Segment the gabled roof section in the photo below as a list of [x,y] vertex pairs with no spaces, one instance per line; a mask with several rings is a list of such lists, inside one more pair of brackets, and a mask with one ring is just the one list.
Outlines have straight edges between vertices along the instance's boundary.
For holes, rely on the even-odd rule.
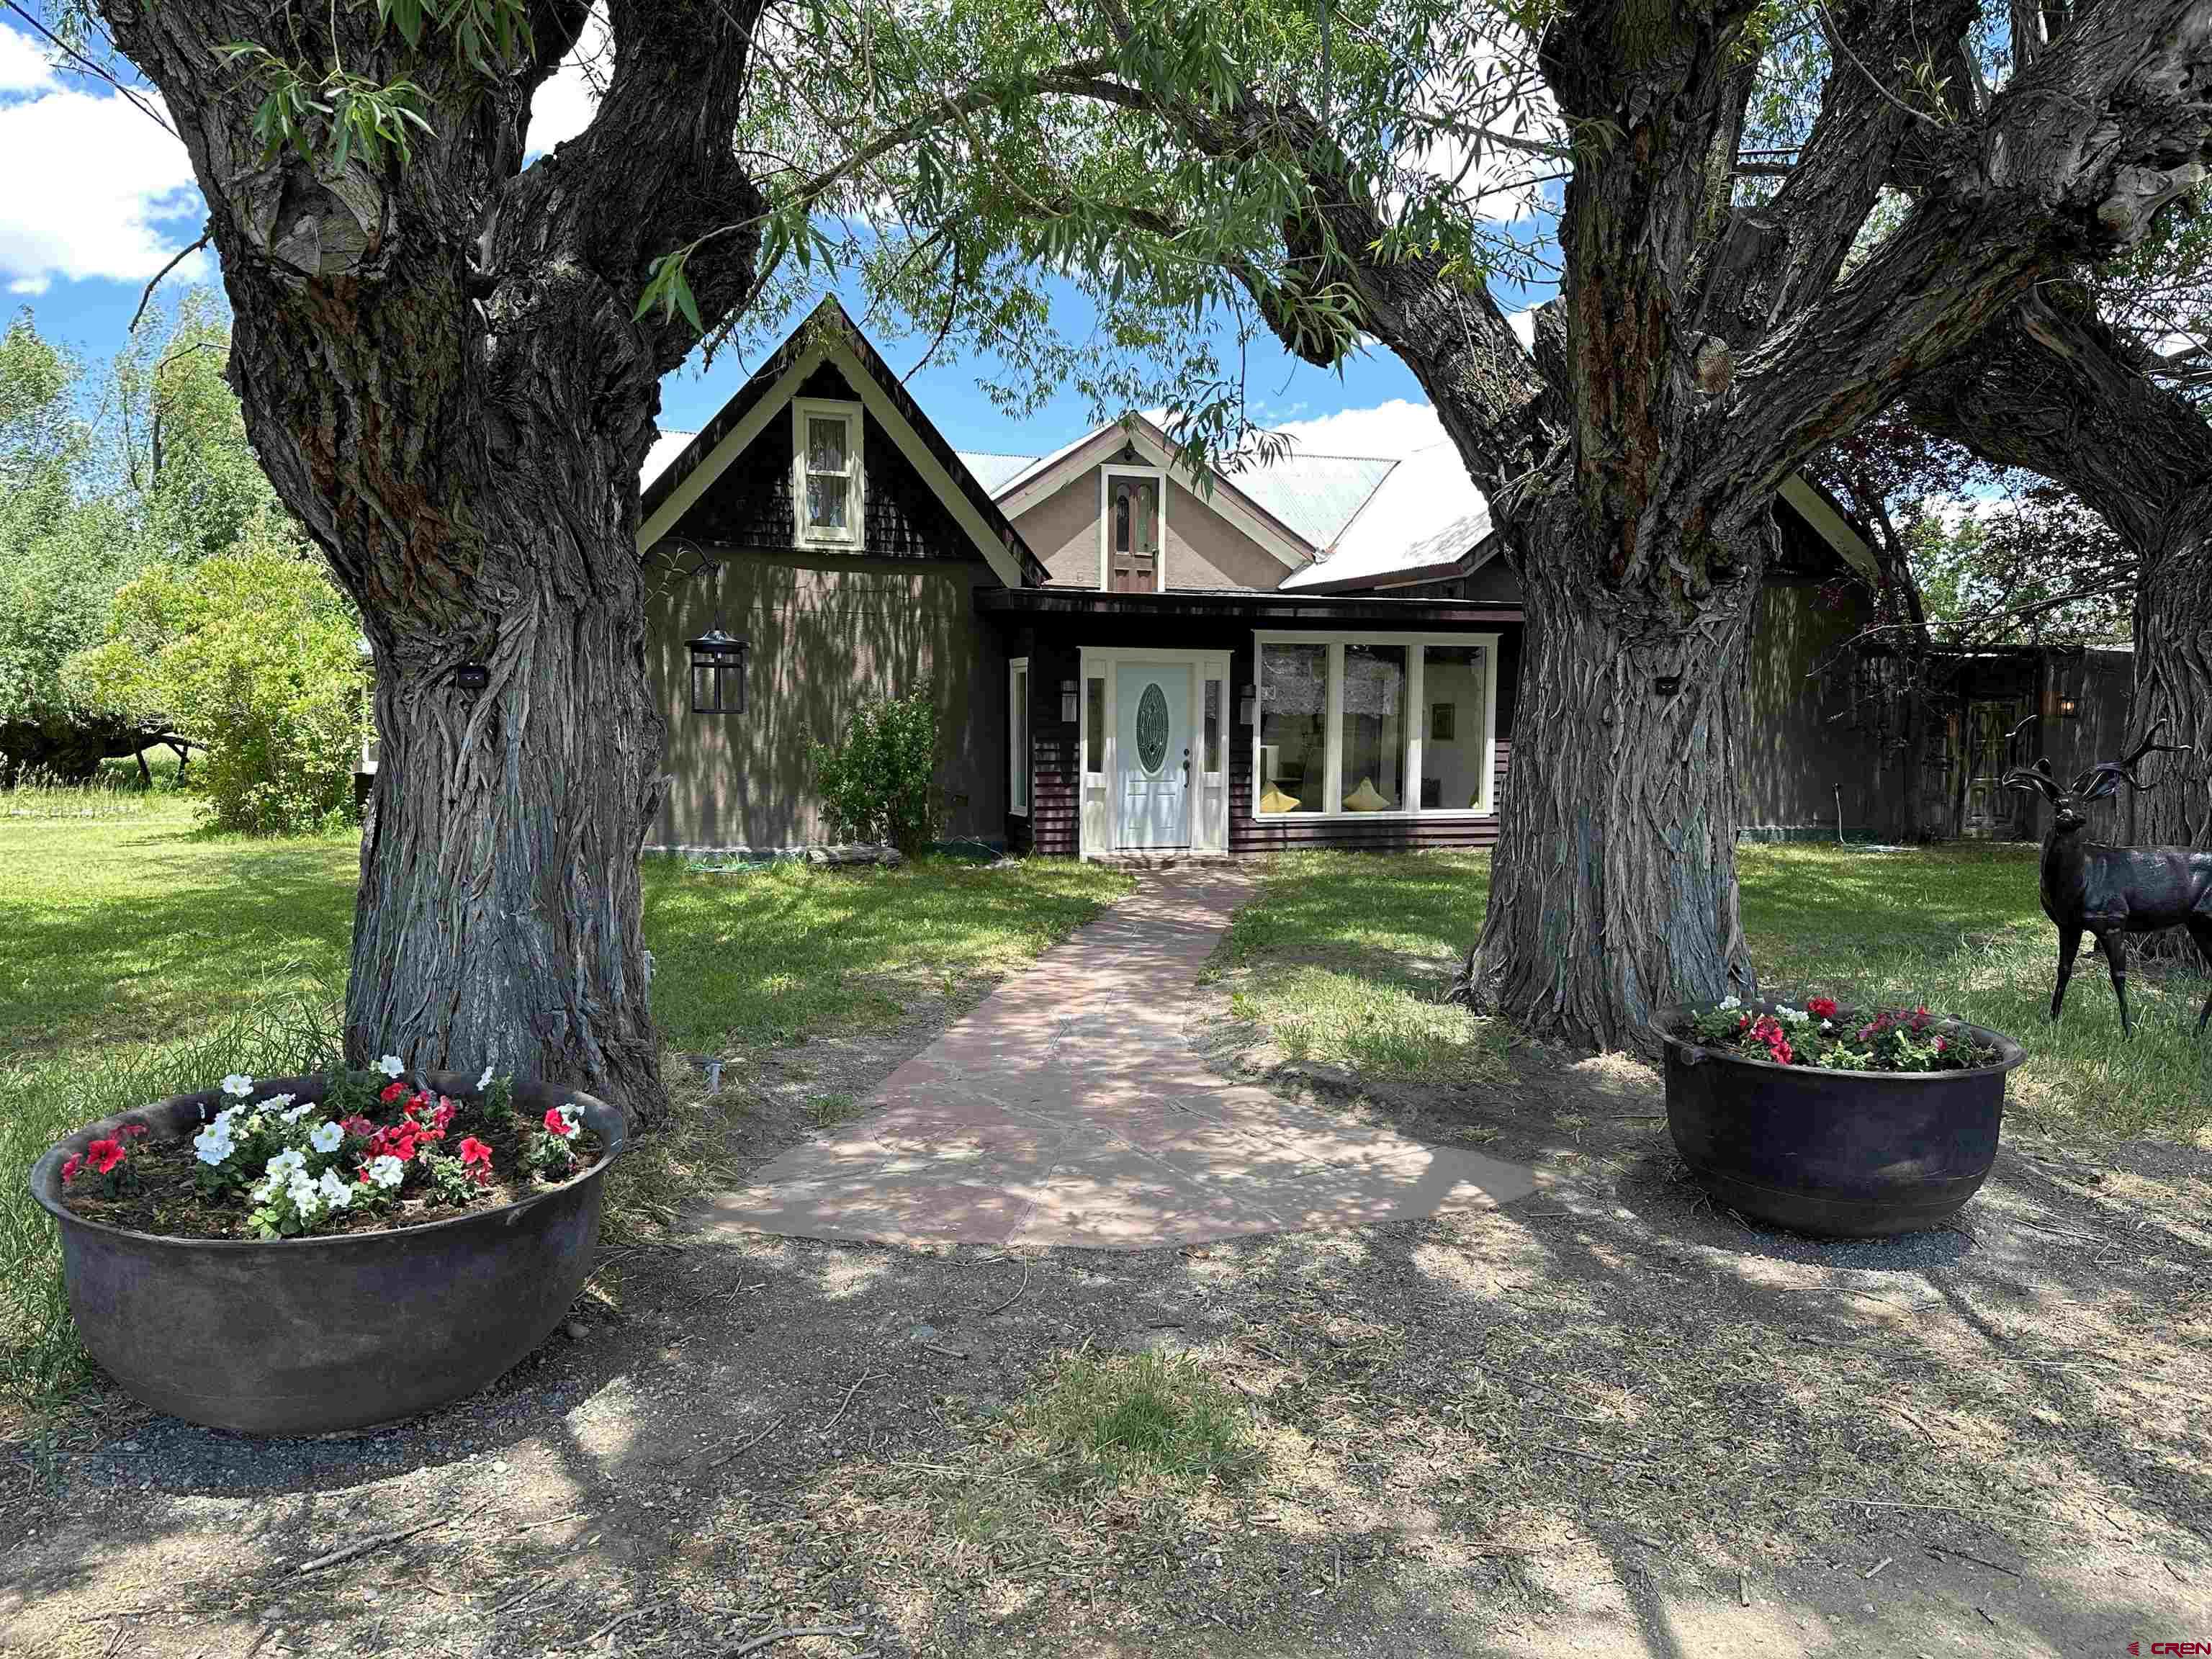
[[1291,570],[1301,569],[1315,557],[1319,546],[1244,486],[1261,469],[1227,474],[1215,468],[1197,489],[1188,471],[1177,465],[1175,445],[1158,426],[1141,415],[1133,414],[1099,427],[1008,477],[994,491],[999,504],[1010,517],[1016,517],[1127,448],[1133,448],[1146,464],[1166,471],[1215,512]]
[[1352,521],[1401,464],[1394,459],[1313,454],[1294,447],[1281,457],[1263,461],[1255,458],[1243,465],[1233,465],[1227,475],[1239,488],[1316,548],[1328,548]]
[[1487,500],[1474,484],[1455,446],[1447,441],[1417,449],[1393,467],[1316,564],[1294,573],[1280,584],[1285,590],[1328,592],[1420,580],[1447,574],[1492,533]]
[[1008,516],[921,410],[834,295],[827,295],[705,427],[664,459],[662,447],[681,434],[664,434],[649,453],[642,478],[641,552],[667,535],[706,489],[783,409],[817,366],[830,363],[843,375],[868,413],[895,442],[1003,581],[1014,586],[1044,582],[1047,572],[1010,523]]

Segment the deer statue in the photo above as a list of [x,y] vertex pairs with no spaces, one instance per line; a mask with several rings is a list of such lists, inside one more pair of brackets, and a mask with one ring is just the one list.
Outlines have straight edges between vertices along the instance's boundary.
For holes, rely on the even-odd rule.
[[[2069,789],[2059,785],[2047,757],[2006,773],[2005,787],[2037,790],[2053,805],[2052,817],[2041,847],[2040,892],[2041,908],[2059,930],[2059,955],[2050,1018],[2057,1021],[2082,933],[2089,931],[2106,956],[2124,1031],[2132,1035],[2126,994],[2126,934],[2184,926],[2212,969],[2212,853],[2175,848],[2118,847],[2083,841],[2088,806],[2115,795],[2123,783],[2146,793],[2134,769],[2146,756],[2157,751],[2179,751],[2182,746],[2157,742],[2162,720],[2124,759],[2100,763],[2081,774]],[[2212,1016],[2212,995],[2197,1023],[2200,1038]],[[2009,734],[2015,741],[2033,717]]]

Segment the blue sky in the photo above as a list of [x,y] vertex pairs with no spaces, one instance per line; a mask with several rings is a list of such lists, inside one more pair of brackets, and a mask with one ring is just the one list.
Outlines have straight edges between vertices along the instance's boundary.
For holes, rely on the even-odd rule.
[[[148,278],[198,234],[205,213],[181,148],[161,124],[110,88],[50,65],[43,43],[11,22],[0,26],[0,296],[9,310],[29,306],[42,332],[68,343],[95,363],[118,349]],[[1248,395],[1260,419],[1300,432],[1316,450],[1397,455],[1442,437],[1414,378],[1389,353],[1370,349],[1333,374],[1299,362],[1264,337],[1248,349]],[[1085,400],[1066,395],[1022,422],[1006,416],[978,388],[978,363],[955,356],[933,362],[908,384],[957,447],[1035,453],[1069,440],[1092,423]],[[663,426],[689,430],[702,425],[744,380],[748,364],[727,352],[703,373],[696,361],[665,382]],[[532,139],[550,143],[580,129],[590,118],[590,95],[580,76],[554,82],[540,96]],[[211,258],[198,253],[163,285],[168,299],[189,282],[215,280]],[[887,358],[903,373],[921,353],[921,342],[883,342]],[[1069,289],[1068,302],[1079,313],[1082,301]]]

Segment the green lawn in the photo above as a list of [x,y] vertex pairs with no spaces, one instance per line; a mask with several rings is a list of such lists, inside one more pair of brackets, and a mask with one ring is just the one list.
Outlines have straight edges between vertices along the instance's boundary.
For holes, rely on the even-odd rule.
[[[2045,1018],[2055,964],[2055,932],[2039,910],[2035,848],[1968,844],[1882,853],[1808,844],[1745,847],[1740,858],[1744,923],[1765,985],[1797,995],[1827,991],[1851,1002],[1919,1002],[2015,1035],[2031,1054],[2014,1081],[2016,1097],[2101,1132],[2189,1140],[2212,1125],[2212,1038],[2196,1042],[2194,1019],[2209,988],[2200,977],[2130,977],[2136,1034],[2124,1040],[2101,957],[2081,957],[2063,1024],[2054,1030]],[[1237,1012],[1262,1023],[1291,1057],[1426,1080],[1497,1076],[1504,1036],[1497,1026],[1435,1001],[1479,928],[1486,895],[1487,855],[1438,854],[1389,857],[1319,852],[1286,856],[1270,864],[1257,902],[1237,916],[1216,967],[1229,975]]]
[[[358,854],[351,836],[259,842],[199,831],[186,798],[112,792],[24,791],[0,796],[0,1396],[30,1397],[68,1386],[79,1364],[55,1280],[52,1227],[25,1195],[22,1173],[56,1135],[80,1123],[238,1069],[264,1075],[315,1064],[330,1050],[348,961]],[[731,876],[697,873],[675,860],[650,860],[645,868],[647,941],[655,957],[654,1010],[666,1043],[681,1051],[783,1042],[894,1016],[901,993],[1010,969],[1089,920],[1128,885],[1119,873],[1042,860],[1005,870],[932,860],[896,870],[823,870],[794,864]]]

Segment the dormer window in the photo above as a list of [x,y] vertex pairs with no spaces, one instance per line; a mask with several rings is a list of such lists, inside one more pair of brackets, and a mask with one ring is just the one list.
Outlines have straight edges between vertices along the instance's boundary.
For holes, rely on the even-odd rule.
[[860,404],[817,399],[793,399],[794,501],[799,546],[858,549],[862,542],[864,478],[862,473],[862,416]]
[[1151,592],[1165,589],[1164,475],[1158,469],[1109,466],[1102,470],[1101,551],[1100,588],[1110,592]]

